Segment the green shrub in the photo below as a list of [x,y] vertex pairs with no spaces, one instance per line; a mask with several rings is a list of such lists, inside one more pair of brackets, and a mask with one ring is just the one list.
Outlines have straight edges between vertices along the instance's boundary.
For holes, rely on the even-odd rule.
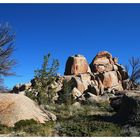
[[53,135],[55,122],[51,121],[47,122],[44,124],[37,123],[37,122],[32,119],[30,120],[22,120],[16,123],[14,128],[13,128],[16,132],[18,136],[23,136],[21,135],[26,136],[51,136]]
[[10,133],[12,128],[8,127],[4,125],[0,124],[0,134],[5,134]]
[[29,120],[21,120],[16,123],[15,122],[14,130],[17,130],[15,131],[20,130],[25,127],[30,126],[36,124],[34,125],[39,124],[33,119]]
[[119,126],[110,122],[98,121],[92,117],[91,118],[93,119],[89,119],[89,117],[83,116],[78,116],[80,117],[76,116],[78,117],[75,116],[74,118],[68,119],[64,121],[60,122],[61,127],[59,128],[58,132],[60,136],[74,136],[72,137],[79,136],[77,137],[86,136],[120,136],[120,134],[121,130]]

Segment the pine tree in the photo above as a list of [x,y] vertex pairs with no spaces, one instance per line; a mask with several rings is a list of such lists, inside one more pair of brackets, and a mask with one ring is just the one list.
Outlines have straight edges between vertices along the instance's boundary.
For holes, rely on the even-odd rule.
[[[58,60],[53,60],[52,64],[50,65],[52,66],[49,66],[50,54],[50,53],[44,56],[44,58],[43,63],[41,69],[35,70],[35,75],[34,77],[35,81],[35,85],[33,91],[33,93],[29,93],[29,95],[30,96],[32,96],[38,103],[44,105],[42,104],[47,104],[51,103],[53,96],[55,96],[55,87],[53,87],[54,81],[55,83],[58,68],[59,64]],[[34,96],[32,95],[30,95],[30,94],[34,94]]]

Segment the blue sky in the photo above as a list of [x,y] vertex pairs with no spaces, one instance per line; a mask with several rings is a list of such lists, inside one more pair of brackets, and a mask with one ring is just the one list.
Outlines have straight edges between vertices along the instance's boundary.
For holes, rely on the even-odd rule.
[[35,69],[40,68],[43,59],[43,55],[47,54],[49,52],[51,53],[52,57],[58,59],[60,63],[59,71],[60,75],[64,73],[65,65],[67,58],[72,55],[76,54],[80,54],[84,55],[89,63],[90,63],[95,55],[100,51],[106,50],[110,52],[114,56],[119,57],[119,63],[124,64],[128,64],[128,60],[131,56],[139,57],[140,49],[140,4],[33,4],[21,4],[7,4],[9,5],[0,4],[0,22],[9,22],[13,28],[16,33],[16,49],[13,55],[13,58],[17,59],[18,63],[14,70],[17,74],[17,76],[7,77],[5,79],[5,86],[11,87],[17,83],[24,83],[29,81],[33,78]]

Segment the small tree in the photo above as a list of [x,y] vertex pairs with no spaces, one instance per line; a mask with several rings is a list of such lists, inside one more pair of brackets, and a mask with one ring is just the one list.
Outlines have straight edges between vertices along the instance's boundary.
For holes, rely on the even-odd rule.
[[49,65],[50,53],[46,55],[45,54],[44,59],[41,69],[35,70],[35,75],[34,79],[35,81],[35,85],[32,91],[32,93],[28,93],[28,91],[26,95],[37,101],[38,103],[43,105],[46,104],[51,103],[51,101],[53,97],[55,94],[55,87],[53,86],[56,79],[57,72],[59,64],[58,60],[53,60],[52,64],[51,65],[50,67]]
[[140,59],[138,58],[131,57],[133,58],[129,59],[129,62],[131,66],[132,70],[130,75],[130,79],[132,86],[131,84],[132,88],[134,88],[140,78]]
[[0,86],[2,89],[3,85],[3,76],[7,76],[14,75],[14,73],[9,71],[11,70],[11,69],[16,63],[16,61],[15,60],[10,58],[14,50],[14,47],[15,35],[12,31],[11,33],[11,29],[9,25],[10,24],[0,24]]

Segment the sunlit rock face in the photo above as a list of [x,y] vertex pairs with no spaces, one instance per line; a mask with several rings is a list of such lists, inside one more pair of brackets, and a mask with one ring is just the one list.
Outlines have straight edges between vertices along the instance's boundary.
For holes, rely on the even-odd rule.
[[93,73],[96,72],[101,72],[112,71],[113,69],[114,62],[112,56],[109,52],[105,51],[101,52],[99,52],[94,58],[90,65],[91,70]]
[[75,56],[70,56],[67,61],[66,64],[65,71],[64,75],[76,75],[84,73],[90,72],[90,70],[89,66],[85,57],[81,55],[73,55]]

